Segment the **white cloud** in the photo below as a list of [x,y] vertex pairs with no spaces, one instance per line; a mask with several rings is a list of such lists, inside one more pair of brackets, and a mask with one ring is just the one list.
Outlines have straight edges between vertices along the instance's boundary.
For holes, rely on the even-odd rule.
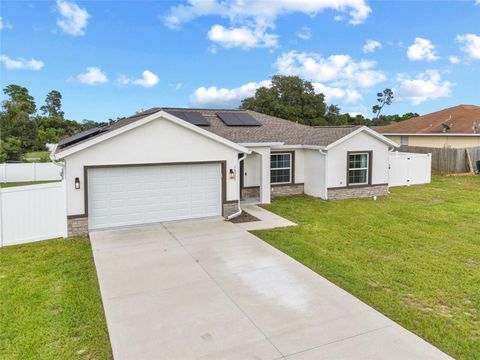
[[191,97],[191,101],[195,104],[203,105],[231,107],[238,106],[241,100],[247,97],[250,97],[254,95],[256,90],[260,87],[267,87],[271,86],[271,81],[267,80],[257,82],[251,82],[236,88],[218,88],[214,86],[197,88]]
[[469,33],[471,34],[458,35],[456,38],[457,42],[461,43],[463,45],[461,48],[467,55],[473,59],[475,59],[480,60],[480,36],[478,35],[473,34]]
[[319,54],[311,53],[299,53],[295,51],[291,51],[281,55],[277,60],[276,65],[279,72],[284,75],[296,75],[311,81],[323,83],[328,82],[337,87],[340,86],[368,88],[373,86],[386,80],[386,76],[382,72],[375,70],[376,62],[363,60],[359,61],[355,61],[348,55],[332,55],[327,58],[323,58]]
[[107,75],[99,68],[97,67],[87,67],[87,71],[84,73],[77,75],[77,78],[79,82],[83,84],[92,85],[104,83],[107,83],[108,81]]
[[207,34],[210,40],[219,44],[227,48],[238,47],[246,49],[257,47],[273,47],[277,46],[277,42],[278,36],[273,34],[266,33],[264,28],[258,27],[252,29],[244,26],[236,28],[226,28],[221,25],[214,25]]
[[362,49],[363,53],[372,53],[377,49],[378,49],[382,48],[382,44],[378,41],[374,40],[369,39],[371,40],[367,40]]
[[437,70],[428,70],[419,74],[414,79],[405,74],[400,74],[396,77],[399,83],[399,87],[395,95],[396,101],[405,102],[409,102],[415,105],[419,104],[428,100],[450,96],[452,88],[454,84],[441,78],[440,72]]
[[44,63],[42,61],[34,59],[27,60],[22,58],[12,59],[5,55],[0,55],[0,62],[4,64],[5,68],[9,70],[32,70],[36,71],[41,69],[44,67]]
[[81,36],[85,34],[85,29],[88,23],[88,20],[90,16],[86,10],[81,8],[74,2],[70,2],[66,0],[57,0],[57,9],[61,16],[61,18],[57,19],[57,25],[65,32],[71,35],[76,36]]
[[129,78],[123,75],[120,76],[118,80],[122,85],[126,85],[131,84],[141,86],[147,88],[154,87],[157,83],[158,85],[159,80],[158,76],[152,72],[148,70],[144,70],[141,78],[135,79]]
[[0,30],[6,29],[10,29],[14,27],[8,22],[4,22],[3,18],[1,16],[0,18]]
[[449,59],[450,63],[453,64],[458,64],[460,62],[460,58],[456,56],[450,56]]
[[278,0],[274,1],[254,0],[188,0],[186,5],[180,5],[171,7],[169,13],[164,19],[166,25],[172,28],[178,28],[181,24],[192,20],[201,16],[214,15],[226,17],[235,22],[252,20],[257,24],[272,24],[278,16],[295,12],[300,12],[313,16],[326,9],[331,9],[341,12],[348,12],[351,24],[359,24],[364,22],[368,17],[371,11],[365,0]]
[[362,95],[358,91],[354,89],[344,89],[337,87],[331,87],[323,85],[324,84],[314,82],[313,85],[316,93],[321,93],[325,95],[325,99],[327,103],[331,103],[335,101],[343,101],[346,103],[351,103],[356,102],[362,99]]
[[297,32],[297,36],[301,39],[306,40],[310,39],[312,36],[311,29],[308,27],[304,26],[304,28],[303,26],[299,32]]
[[430,61],[434,61],[438,59],[435,51],[435,47],[430,40],[421,38],[415,38],[415,42],[412,45],[408,47],[407,51],[407,55],[410,60],[415,61],[425,60]]
[[[274,29],[277,17],[291,13],[302,13],[314,16],[325,9],[329,9],[344,13],[348,12],[351,24],[359,24],[365,22],[371,11],[365,0],[277,0],[273,1],[255,0],[187,0],[185,4],[170,7],[169,13],[163,19],[166,26],[175,29],[180,28],[182,24],[202,16],[217,16],[228,19],[230,23],[230,28],[220,25],[216,25],[211,28],[208,34],[210,39],[227,47],[240,47],[244,48],[257,47],[273,47],[277,45],[279,35],[268,33],[268,29]],[[308,33],[302,32],[299,37],[309,37]]]
[[364,117],[365,118],[369,117],[364,113],[362,112],[348,112],[348,113],[351,117],[355,117],[359,115]]

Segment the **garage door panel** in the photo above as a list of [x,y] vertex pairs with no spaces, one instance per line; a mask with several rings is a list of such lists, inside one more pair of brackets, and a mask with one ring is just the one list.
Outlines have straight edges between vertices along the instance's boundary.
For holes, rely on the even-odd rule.
[[138,224],[152,222],[168,221],[221,215],[221,170],[219,162],[210,164],[173,165],[97,168],[88,170],[88,183],[89,225],[92,229]]

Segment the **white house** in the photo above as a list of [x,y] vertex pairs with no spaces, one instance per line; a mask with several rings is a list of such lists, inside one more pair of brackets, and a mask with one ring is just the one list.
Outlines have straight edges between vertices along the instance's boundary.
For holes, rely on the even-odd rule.
[[69,234],[74,235],[95,229],[144,223],[216,216],[230,217],[239,214],[241,201],[254,201],[265,204],[270,203],[272,197],[304,193],[318,198],[334,200],[356,197],[382,196],[388,194],[389,152],[399,145],[365,126],[315,128],[251,111],[154,108],[123,119],[111,125],[90,130],[61,141],[52,155],[52,160],[64,160],[67,191],[67,207]]

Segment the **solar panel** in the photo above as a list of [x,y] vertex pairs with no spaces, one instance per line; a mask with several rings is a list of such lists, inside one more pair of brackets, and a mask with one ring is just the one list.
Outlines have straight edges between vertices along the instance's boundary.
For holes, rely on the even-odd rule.
[[262,124],[259,122],[249,114],[245,112],[216,112],[217,116],[228,126],[259,126]]
[[95,135],[101,132],[107,127],[106,125],[102,125],[97,127],[80,132],[73,135],[65,139],[60,140],[58,144],[59,147],[64,147],[66,146],[80,141]]
[[209,126],[210,124],[206,118],[199,112],[185,111],[172,111],[168,110],[167,112],[174,116],[175,116],[194,125],[205,126]]

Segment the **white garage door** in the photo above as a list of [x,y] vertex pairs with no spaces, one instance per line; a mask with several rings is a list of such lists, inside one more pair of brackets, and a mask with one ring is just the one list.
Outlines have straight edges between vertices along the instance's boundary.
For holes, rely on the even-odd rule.
[[217,163],[210,164],[176,165],[93,168],[88,170],[88,195],[89,229],[96,229],[120,226],[155,222],[215,216],[221,216],[221,166]]

